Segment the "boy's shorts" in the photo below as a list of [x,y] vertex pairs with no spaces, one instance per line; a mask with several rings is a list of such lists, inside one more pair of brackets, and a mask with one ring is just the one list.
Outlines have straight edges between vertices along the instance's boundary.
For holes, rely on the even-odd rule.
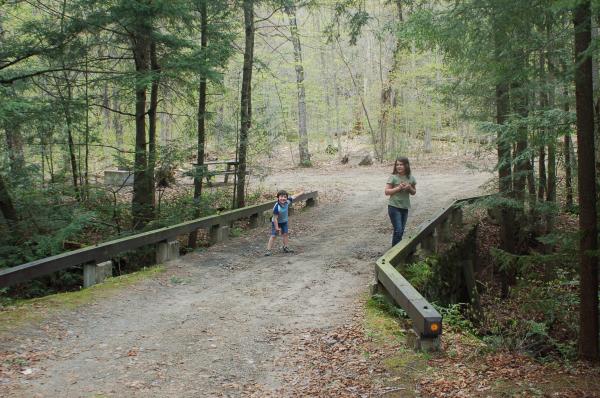
[[[288,222],[283,222],[285,223],[280,223],[278,224],[280,228],[282,234],[287,234],[288,232]],[[275,226],[274,222],[271,222],[271,227],[272,225],[271,232],[271,236],[277,236],[277,231],[275,230]]]

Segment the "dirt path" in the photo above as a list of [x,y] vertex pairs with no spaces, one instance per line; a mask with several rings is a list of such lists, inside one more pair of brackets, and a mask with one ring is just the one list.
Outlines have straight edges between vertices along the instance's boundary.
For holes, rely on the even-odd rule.
[[[339,326],[350,319],[372,280],[373,261],[388,248],[391,231],[386,212],[385,198],[382,193],[389,167],[364,168],[314,169],[291,170],[280,173],[277,181],[269,178],[265,183],[266,188],[299,186],[306,190],[319,189],[322,201],[318,207],[291,215],[292,245],[297,252],[293,255],[278,253],[271,257],[262,256],[267,237],[267,227],[253,231],[202,252],[189,254],[168,265],[167,272],[107,299],[88,305],[9,336],[0,343],[0,351],[37,351],[51,354],[17,379],[0,379],[0,395],[20,397],[89,396],[168,396],[183,397],[247,395],[247,391],[274,391],[281,387],[285,375],[297,370],[286,368],[279,360],[285,356],[290,340],[307,328],[330,329]],[[418,192],[413,201],[414,207],[409,217],[409,231],[453,198],[474,195],[489,176],[484,174],[453,170],[451,174],[422,168],[417,174]]]

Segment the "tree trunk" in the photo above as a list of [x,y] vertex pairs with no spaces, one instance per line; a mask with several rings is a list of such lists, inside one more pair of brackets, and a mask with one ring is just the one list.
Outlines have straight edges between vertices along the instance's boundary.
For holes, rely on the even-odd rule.
[[[514,196],[511,164],[512,163],[510,142],[498,131],[497,140],[498,168],[498,181],[499,193],[506,198],[511,198]],[[500,236],[501,240],[500,244],[500,248],[508,253],[516,253],[517,240],[516,235],[515,210],[510,206],[500,206],[501,215]],[[508,85],[505,83],[499,83],[496,87],[495,97],[496,101],[496,123],[500,126],[504,125],[509,109],[509,96]],[[501,272],[501,293],[502,297],[508,297],[509,293],[509,287],[515,283],[515,274],[513,270],[505,270]]]
[[577,126],[578,152],[578,180],[580,213],[579,217],[580,241],[579,253],[580,273],[580,287],[579,358],[594,361],[600,359],[599,344],[598,287],[597,226],[594,131],[594,113],[592,67],[591,57],[588,52],[591,42],[591,8],[590,1],[581,1],[574,10],[575,48],[575,58],[576,62],[575,79]]
[[157,59],[156,48],[156,44],[153,39],[150,44],[150,62],[152,77],[150,100],[148,112],[148,121],[149,125],[148,130],[148,152],[149,150],[147,173],[147,183],[151,189],[152,207],[154,210],[155,206],[155,173],[157,158],[157,117],[158,97],[161,69]]
[[5,126],[6,140],[7,152],[8,152],[10,168],[11,172],[15,175],[20,175],[23,171],[25,164],[25,160],[23,146],[23,140],[19,122],[14,122],[10,123]]
[[[337,139],[337,144],[338,152],[339,156],[343,156],[342,153],[342,147],[341,140],[342,132],[340,126],[340,109],[338,89],[337,69],[334,64],[333,73],[333,89],[335,112],[335,135]],[[332,43],[330,51],[334,50]]]
[[[334,144],[333,140],[334,136],[331,123],[332,122],[331,113],[330,72],[329,65],[326,59],[325,46],[326,45],[322,44],[319,47],[319,57],[321,72],[321,82],[325,95],[325,114],[319,114],[319,117],[325,120],[326,126],[327,141],[328,145],[333,146]],[[315,29],[317,32],[321,32],[321,21],[322,15],[317,15],[315,19],[316,26]]]
[[[197,218],[201,216],[201,209],[200,204],[201,200],[203,179],[205,171],[204,167],[205,137],[206,105],[207,83],[206,75],[203,72],[200,76],[198,109],[197,114],[197,166],[194,175],[194,217]],[[201,30],[201,49],[206,50],[208,43],[207,29],[208,25],[207,10],[207,2],[203,1],[200,8]],[[197,244],[197,230],[193,230],[189,235],[188,240],[188,245],[192,248],[196,248]],[[200,53],[205,54],[204,50]]]
[[[515,197],[523,206],[525,199],[525,191],[527,179],[530,173],[530,161],[526,154],[528,147],[527,132],[526,128],[520,127],[518,134],[518,139],[515,150],[515,161],[513,175],[514,173],[514,186]],[[527,106],[526,94],[521,92],[516,95],[515,110],[521,117],[526,117],[528,113]],[[522,89],[521,85],[515,85],[514,88],[517,93]]]
[[[395,115],[394,108],[396,105],[397,89],[393,87],[395,75],[398,69],[399,62],[400,40],[396,39],[396,41],[392,57],[392,66],[388,73],[385,83],[382,80],[381,103],[381,109],[379,121],[379,125],[381,146],[381,156],[385,158],[388,137],[394,137],[397,133],[394,128],[393,133],[390,135],[390,114]],[[395,0],[397,11],[398,24],[403,21],[402,6],[402,0]],[[392,145],[392,149],[396,150],[395,145]]]
[[527,163],[527,171],[528,169],[527,177],[528,195],[530,211],[533,209],[533,205],[535,205],[536,199],[536,191],[537,193],[536,185],[536,181],[534,168],[535,160],[535,154],[532,152],[530,160]]
[[253,62],[254,36],[253,0],[243,0],[245,35],[245,46],[242,78],[240,120],[241,118],[239,145],[238,152],[238,172],[236,186],[236,207],[240,208],[245,206],[245,189],[247,162],[247,151],[249,132],[251,125],[252,108],[251,101],[251,86]]
[[[574,195],[573,188],[573,171],[576,167],[575,160],[573,155],[573,145],[570,132],[568,129],[563,138],[563,147],[562,147],[564,159],[565,173],[565,207],[567,211],[572,211],[574,207],[573,200]],[[568,113],[570,111],[569,102],[568,91],[565,85],[563,89],[563,110]]]
[[70,104],[72,100],[72,90],[67,72],[64,72],[64,77],[67,84],[67,97],[62,99],[67,132],[68,148],[69,158],[72,171],[72,179],[76,197],[79,201],[81,198],[78,185],[79,177],[78,169],[75,152],[75,148],[72,129],[72,117],[70,109]]
[[[595,147],[595,168],[596,178],[600,177],[600,96],[596,94],[596,101],[594,105],[595,121],[595,135],[594,139]],[[593,41],[597,43],[600,30],[599,23],[600,25],[600,14],[596,7],[594,11],[595,15],[592,19],[592,28],[591,32]],[[594,62],[592,57],[593,90],[593,93],[598,93],[598,89],[600,88],[600,72],[598,66],[598,62]],[[600,181],[597,180],[597,184],[600,184]],[[600,197],[596,199],[600,201]]]
[[545,146],[541,145],[538,152],[538,173],[537,196],[539,201],[543,201],[545,197],[547,180],[546,177],[546,155]]
[[[124,141],[123,137],[124,137],[123,125],[121,122],[120,115],[116,112],[112,117],[112,126],[114,130],[115,135],[115,139],[116,145],[119,150],[123,150],[124,146]],[[113,102],[112,106],[118,113],[120,110],[120,104],[118,92],[115,90],[113,90]],[[121,152],[119,152],[118,155],[121,156]]]
[[302,60],[302,53],[296,18],[296,8],[292,3],[288,3],[285,7],[285,11],[288,16],[291,39],[293,44],[296,76],[298,96],[298,120],[299,150],[300,164],[306,166],[310,166],[310,155],[308,145],[307,124],[306,120],[307,116],[305,95],[304,78],[304,70]]
[[574,196],[572,180],[573,180],[572,173],[572,166],[573,162],[571,158],[571,154],[573,145],[570,133],[567,132],[564,137],[563,148],[565,163],[565,205],[567,210],[570,211],[574,208],[573,198]]
[[149,70],[149,53],[150,37],[149,33],[143,29],[132,34],[132,48],[137,76],[136,78],[135,139],[134,178],[132,204],[132,225],[134,229],[141,229],[152,219],[153,209],[153,192],[148,180],[148,159],[146,133],[146,80]]
[[17,213],[14,206],[12,199],[7,186],[4,180],[4,177],[0,173],[0,210],[4,218],[8,223],[11,228],[18,220]]

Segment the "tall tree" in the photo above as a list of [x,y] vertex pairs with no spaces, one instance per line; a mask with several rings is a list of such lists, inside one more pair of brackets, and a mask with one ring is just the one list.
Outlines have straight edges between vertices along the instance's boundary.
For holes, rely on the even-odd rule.
[[[194,175],[194,203],[195,207],[194,216],[199,217],[201,213],[200,203],[202,192],[202,185],[205,172],[204,164],[206,136],[206,111],[207,77],[205,72],[200,72],[200,81],[198,89],[197,128],[197,160],[196,169]],[[208,13],[206,0],[202,0],[199,8],[200,16],[201,51],[202,56],[206,57],[206,50],[208,46]],[[192,248],[196,248],[197,236],[197,231],[192,231],[189,236],[189,244]]]
[[240,208],[245,206],[245,190],[247,163],[247,153],[250,127],[252,122],[252,74],[254,54],[254,36],[255,32],[254,17],[254,0],[243,0],[245,43],[241,90],[240,101],[241,99],[240,116],[241,121],[240,128],[238,155],[238,163],[236,190],[236,207]]
[[133,22],[130,32],[131,48],[134,57],[136,74],[135,93],[136,100],[135,111],[135,146],[134,169],[134,179],[132,205],[133,227],[140,230],[146,223],[152,219],[153,209],[153,191],[148,178],[148,159],[146,129],[146,106],[147,84],[149,72],[149,50],[151,38],[151,28],[148,24],[149,22],[144,14],[140,13]]
[[302,53],[300,37],[298,30],[296,12],[296,7],[292,0],[284,3],[284,8],[289,20],[289,28],[294,51],[294,56],[296,76],[298,104],[298,122],[299,150],[300,164],[306,166],[310,165],[310,154],[308,146],[307,123],[306,101],[305,97],[304,74],[304,69],[302,59]]
[[152,38],[150,45],[150,66],[152,74],[152,79],[148,112],[148,164],[146,172],[147,183],[151,190],[152,204],[153,209],[155,205],[155,172],[157,161],[157,117],[161,70],[158,60],[156,39]]
[[594,109],[593,94],[592,61],[589,51],[591,43],[591,5],[589,0],[582,0],[576,6],[573,13],[573,20],[575,31],[575,59],[576,63],[575,80],[578,151],[578,179],[580,212],[579,216],[580,240],[579,254],[580,272],[580,311],[579,358],[596,361],[600,359],[599,342],[598,285],[598,259],[596,191],[594,144]]

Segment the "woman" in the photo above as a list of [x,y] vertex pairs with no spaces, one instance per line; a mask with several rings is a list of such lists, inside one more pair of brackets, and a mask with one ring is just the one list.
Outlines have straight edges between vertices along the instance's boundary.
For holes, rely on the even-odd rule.
[[408,210],[410,207],[410,195],[416,195],[416,180],[411,174],[408,157],[398,157],[395,162],[392,174],[387,181],[385,191],[385,195],[390,197],[388,203],[388,212],[393,228],[392,246],[396,245],[402,239],[408,215]]

